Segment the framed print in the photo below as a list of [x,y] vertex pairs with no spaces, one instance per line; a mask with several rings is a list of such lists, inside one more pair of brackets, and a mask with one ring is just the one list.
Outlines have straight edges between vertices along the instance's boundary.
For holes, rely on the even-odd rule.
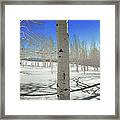
[[8,1],[1,2],[1,44],[1,109],[1,118],[4,119],[73,119],[119,119],[119,1],[83,1],[78,1]]

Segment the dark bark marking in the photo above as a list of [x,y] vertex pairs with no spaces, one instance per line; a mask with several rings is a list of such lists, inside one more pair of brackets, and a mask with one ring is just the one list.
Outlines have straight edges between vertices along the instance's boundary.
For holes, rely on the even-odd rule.
[[69,34],[67,33],[68,38],[69,36]]
[[66,91],[70,89],[65,88],[64,90]]
[[63,52],[62,48],[61,50],[60,48],[59,52]]
[[65,80],[65,73],[63,73],[63,77]]
[[57,87],[61,90],[62,90],[60,86],[57,84]]

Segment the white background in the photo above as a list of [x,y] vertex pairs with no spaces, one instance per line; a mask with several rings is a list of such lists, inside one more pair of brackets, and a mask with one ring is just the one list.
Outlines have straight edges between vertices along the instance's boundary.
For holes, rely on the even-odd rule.
[[[67,5],[69,6],[63,5],[26,5],[28,6],[22,5],[6,5],[5,8],[5,114],[8,115],[114,115],[115,113],[115,6],[113,5]],[[100,20],[100,40],[101,66],[101,75],[100,96],[100,100],[83,100],[85,101],[79,100],[62,101],[52,100],[20,100],[20,68],[19,64],[20,48],[20,20],[31,20],[58,20],[62,19],[71,20]]]

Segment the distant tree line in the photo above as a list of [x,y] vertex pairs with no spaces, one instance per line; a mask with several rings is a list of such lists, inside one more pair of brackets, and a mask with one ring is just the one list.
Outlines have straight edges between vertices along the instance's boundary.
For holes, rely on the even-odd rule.
[[91,44],[90,46],[89,44],[89,48],[87,42],[83,40],[81,41],[79,41],[79,40],[76,36],[75,34],[73,42],[70,45],[70,54],[69,59],[70,57],[70,64],[71,62],[72,66],[76,66],[76,72],[79,72],[79,68],[78,70],[79,65],[81,65],[81,70],[84,71],[84,72],[89,70],[88,66],[90,66],[94,67],[94,70],[98,70],[98,67],[100,67],[100,50],[97,46],[94,40]]
[[[78,68],[80,64],[81,66],[81,70],[86,71],[88,70],[88,66],[93,66],[94,68],[94,69],[98,70],[98,67],[100,67],[100,51],[98,47],[96,45],[95,40],[89,47],[88,49],[87,44],[87,42],[83,40],[83,41],[80,42],[75,35],[74,38],[73,43],[70,43],[70,47],[69,56],[70,63],[72,63],[74,67],[75,66],[76,66],[76,70],[78,73]],[[34,38],[30,39],[28,43],[29,43],[29,47],[28,48],[24,48],[21,44],[21,59],[26,59],[35,60],[44,61],[44,66],[46,66],[47,63],[45,61],[46,61],[50,62],[50,66],[54,60],[54,62],[57,62],[57,51],[53,41],[52,37],[48,37],[50,38],[39,39],[39,41],[38,41]]]

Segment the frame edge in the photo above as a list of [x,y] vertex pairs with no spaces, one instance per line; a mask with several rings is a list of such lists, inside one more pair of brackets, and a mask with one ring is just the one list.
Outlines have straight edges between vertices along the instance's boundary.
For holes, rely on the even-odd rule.
[[[0,119],[17,119],[19,118],[24,119],[29,119],[29,117],[26,115],[21,116],[21,117],[18,115],[5,115],[5,104],[2,103],[5,102],[5,94],[2,93],[5,93],[5,75],[5,5],[10,5],[18,3],[16,4],[18,5],[23,4],[27,5],[29,2],[29,1],[2,1],[1,4],[1,36],[1,45],[0,43],[1,49],[0,53],[1,59],[0,67],[1,69],[1,73],[0,75],[1,79],[0,83],[1,87],[0,92],[0,104],[1,110],[0,115]],[[118,1],[113,2],[109,1],[104,2],[102,1],[97,1],[99,2],[91,1],[91,4],[93,4],[93,2],[95,2],[95,4],[104,4],[104,3],[106,4],[110,2],[112,3],[110,4],[115,4],[115,60],[116,58],[115,63],[115,87],[118,87],[116,88],[115,89],[115,115],[109,115],[111,116],[110,118],[117,119],[119,120],[119,88],[119,57],[119,40],[120,40],[119,36],[120,18],[119,20],[120,6],[120,2]],[[41,118],[39,118],[36,116],[37,119],[47,119],[51,118],[58,119],[62,118],[69,119],[71,119],[66,116],[62,115],[61,117],[56,115],[52,117],[49,115],[45,117],[46,116],[41,115]],[[81,115],[79,116],[78,114],[80,120],[81,119],[86,119],[84,118],[91,119],[96,119],[96,117],[92,117],[88,116],[88,117],[85,117]],[[70,1],[64,2],[65,1],[61,2],[54,2],[49,4],[68,4],[69,2]],[[41,2],[42,2],[41,4],[45,3],[47,4],[50,2],[46,1],[33,1],[37,4]],[[79,3],[81,2],[82,6],[83,4],[89,4],[88,1],[84,2],[86,1],[79,1]],[[107,118],[105,119],[109,118],[105,115],[106,116],[102,117],[98,116],[97,119],[102,119]],[[32,120],[35,116],[34,115],[30,117]],[[31,2],[30,0],[30,5],[34,2],[32,1]],[[79,118],[71,117],[72,118],[78,119]],[[89,117],[90,117],[91,118],[87,118]],[[71,3],[73,3],[72,1]],[[117,78],[118,80],[116,80]]]

